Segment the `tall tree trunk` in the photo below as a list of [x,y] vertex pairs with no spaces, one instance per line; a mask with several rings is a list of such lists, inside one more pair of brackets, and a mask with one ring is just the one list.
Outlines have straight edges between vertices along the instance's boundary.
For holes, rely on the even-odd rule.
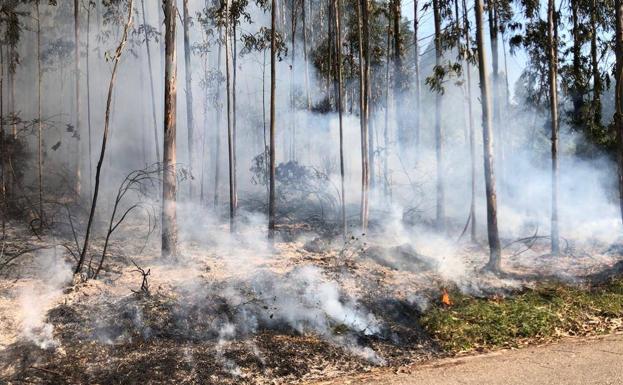
[[339,126],[339,147],[340,159],[341,195],[341,223],[343,236],[346,237],[347,231],[346,209],[345,208],[346,203],[345,198],[345,171],[343,141],[343,124],[342,75],[342,60],[341,53],[342,43],[340,21],[340,5],[339,0],[333,0],[334,10],[335,45],[336,51],[335,85],[336,103],[338,112]]
[[177,12],[174,0],[164,0],[165,30],[165,76],[164,83],[165,87],[164,104],[164,129],[163,152],[163,197],[162,220],[162,257],[176,257],[178,252],[177,245],[177,229],[176,206],[177,184],[176,161],[176,118],[177,92],[176,88],[177,80],[176,55],[176,20]]
[[[189,167],[192,174],[195,166],[195,146],[194,131],[193,108],[192,83],[191,51],[189,31],[191,18],[188,7],[188,0],[183,0],[183,15],[184,19],[183,23],[184,45],[185,67],[186,109],[187,120],[189,163]],[[192,202],[194,193],[194,184],[192,178],[189,181],[189,198]]]
[[4,241],[6,234],[6,215],[8,204],[7,199],[6,176],[7,167],[5,166],[6,160],[5,146],[4,113],[3,106],[4,102],[3,98],[4,68],[4,57],[2,48],[0,45],[0,193],[1,203],[0,213],[2,217],[1,220],[1,239]]
[[[475,133],[472,100],[472,86],[471,67],[468,60],[465,60],[466,67],[465,69],[467,81],[467,96],[466,94],[468,113],[469,135],[470,158],[471,184],[470,214],[471,224],[470,233],[472,242],[476,242],[476,233],[477,223],[475,203],[476,197],[476,165],[475,142]],[[463,22],[463,31],[465,43],[465,48],[466,52],[471,52],[469,30],[469,21],[466,0],[462,0]]]
[[579,0],[571,0],[572,20],[572,29],[573,45],[572,49],[573,87],[571,98],[572,98],[573,108],[573,121],[576,126],[579,126],[582,118],[583,102],[583,91],[582,66],[581,62],[582,58],[582,48],[580,31],[579,10]]
[[394,116],[398,138],[400,157],[405,149],[411,148],[409,141],[411,137],[405,130],[402,119],[402,98],[400,94],[403,80],[402,57],[401,20],[401,0],[391,0],[392,8],[391,13],[393,18],[394,44],[393,58],[394,64],[394,82],[393,86]]
[[228,139],[228,159],[229,181],[229,209],[230,231],[234,232],[234,226],[237,202],[236,201],[236,179],[234,151],[235,152],[232,110],[231,68],[230,27],[230,0],[225,0],[225,12],[226,16],[225,27],[225,39],[226,91],[227,129]]
[[270,101],[270,117],[269,164],[269,191],[268,214],[269,219],[268,228],[268,236],[270,240],[274,240],[275,226],[275,114],[276,92],[276,24],[277,0],[271,0],[271,61],[271,79],[270,90],[271,94]]
[[83,245],[77,265],[74,274],[80,274],[89,249],[90,234],[97,204],[99,189],[101,170],[103,164],[109,131],[110,114],[113,91],[116,78],[119,61],[128,37],[128,34],[132,21],[133,0],[129,0],[128,5],[128,14],[122,37],[113,57],[113,68],[108,90],[103,134],[100,154],[96,170],[95,182],[89,217],[85,233],[85,237]]
[[[443,129],[441,119],[441,113],[442,95],[438,91],[435,96],[435,132],[436,154],[436,226],[439,231],[445,231],[445,194],[444,171],[443,144]],[[442,59],[442,40],[441,13],[439,0],[433,0],[433,5],[435,32],[435,59],[436,66],[440,66]]]
[[391,46],[392,26],[388,19],[386,46],[386,55],[385,78],[385,100],[384,123],[384,151],[383,162],[384,194],[385,198],[389,198],[390,192],[389,157],[390,147],[389,134],[389,112],[391,103],[390,90],[390,60]]
[[303,39],[303,51],[305,71],[304,76],[305,86],[306,106],[308,110],[311,110],[310,83],[309,74],[308,49],[307,46],[308,33],[307,28],[306,9],[305,0],[302,0],[302,17]]
[[39,0],[36,0],[35,9],[37,29],[37,48],[38,94],[37,130],[38,150],[37,158],[38,168],[38,182],[39,202],[38,206],[39,210],[38,214],[39,216],[39,225],[41,229],[44,224],[43,199],[43,144],[42,121],[42,78],[43,74],[42,70],[41,45],[41,32],[40,7]]
[[80,128],[80,66],[79,43],[79,16],[80,0],[74,0],[74,41],[75,45],[74,49],[75,79],[75,108],[76,106],[75,115],[75,132],[78,133],[76,144],[76,156],[75,187],[77,195],[80,196],[81,192],[81,151]]
[[[216,117],[215,128],[216,126],[215,155],[215,160],[214,165],[215,169],[214,180],[214,197],[213,206],[215,210],[218,208],[219,202],[220,171],[220,160],[221,138],[221,124],[222,116],[221,93],[221,88],[220,84],[217,84],[216,97]],[[217,66],[219,73],[221,69],[222,51],[222,44],[219,44],[217,54]],[[219,41],[222,41],[222,30],[219,26]]]
[[504,134],[502,131],[501,117],[500,94],[499,65],[499,49],[498,34],[499,30],[497,5],[496,0],[487,0],[489,21],[489,29],[492,57],[492,91],[493,113],[493,122],[495,129],[494,136],[498,143],[497,150],[498,162],[501,166],[501,179],[503,184],[504,178],[504,169],[503,165],[504,159]]
[[90,77],[90,38],[91,6],[90,2],[87,6],[87,25],[86,58],[86,77],[87,99],[87,114],[88,136],[89,178],[89,194],[93,194],[93,175],[92,152],[92,131],[91,108]]
[[483,0],[475,0],[474,4],[476,25],[476,38],[481,95],[483,135],[483,149],[485,184],[487,207],[487,225],[488,239],[490,250],[490,255],[487,268],[493,271],[497,272],[501,270],[501,249],[498,231],[497,214],[497,208],[493,152],[492,122],[491,109],[491,100],[488,73],[488,66],[486,55],[483,28]]
[[[154,132],[155,148],[155,153],[158,163],[160,160],[159,148],[160,144],[158,137],[158,126],[156,114],[156,98],[155,94],[152,61],[150,50],[150,42],[149,37],[147,32],[147,28],[144,28],[145,40],[146,51],[148,64],[148,69],[150,84],[150,92],[152,108],[152,115]],[[141,0],[142,13],[143,17],[143,23],[146,27],[147,23],[147,20],[144,2],[146,0]]]
[[421,112],[420,113],[421,102],[421,88],[420,79],[419,42],[418,33],[419,31],[418,0],[414,0],[414,21],[413,19],[414,27],[414,55],[415,99],[415,113],[416,115],[414,121],[415,126],[414,128],[416,160],[419,156],[420,140]]
[[358,0],[357,4],[358,18],[358,34],[359,48],[360,78],[360,112],[361,146],[362,178],[361,201],[361,208],[360,213],[361,229],[364,233],[367,231],[369,207],[368,206],[368,194],[370,178],[369,175],[368,150],[368,112],[369,60],[370,56],[369,47],[369,38],[368,21],[369,7],[368,0]]
[[616,79],[615,100],[615,127],[618,138],[618,144],[619,182],[620,202],[621,216],[623,221],[623,0],[615,0],[616,16],[615,42],[616,56],[616,66],[615,75]]
[[601,95],[602,91],[601,78],[598,60],[598,25],[597,20],[598,4],[597,0],[593,0],[591,10],[591,60],[592,66],[593,88],[593,122],[596,127],[601,125],[602,106],[601,103]]
[[552,186],[551,239],[551,253],[555,256],[559,254],[559,236],[558,213],[558,175],[559,171],[558,156],[558,132],[559,128],[558,107],[557,77],[558,65],[558,41],[557,22],[555,12],[555,0],[548,0],[548,64],[550,96],[551,141],[552,181],[551,188]]

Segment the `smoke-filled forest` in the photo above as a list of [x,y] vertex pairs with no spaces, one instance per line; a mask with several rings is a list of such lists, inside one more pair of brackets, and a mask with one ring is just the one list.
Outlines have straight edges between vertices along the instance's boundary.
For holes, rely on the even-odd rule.
[[398,373],[406,367],[463,355],[623,331],[623,0],[0,0],[0,384],[107,384],[342,383],[364,373]]

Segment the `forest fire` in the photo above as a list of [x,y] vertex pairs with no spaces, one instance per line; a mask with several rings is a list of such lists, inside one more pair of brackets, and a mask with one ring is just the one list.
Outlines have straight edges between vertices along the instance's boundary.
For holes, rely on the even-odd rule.
[[392,371],[443,357],[540,343],[570,336],[589,336],[623,331],[623,234],[620,172],[623,162],[623,0],[584,5],[581,1],[440,0],[292,1],[184,0],[0,1],[0,383],[68,384],[171,383],[248,384],[303,383],[371,372],[387,366]]

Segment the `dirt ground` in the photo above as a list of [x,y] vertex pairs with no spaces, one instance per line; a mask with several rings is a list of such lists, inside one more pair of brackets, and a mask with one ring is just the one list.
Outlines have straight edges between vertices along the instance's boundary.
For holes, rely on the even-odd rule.
[[[589,250],[568,246],[566,255],[555,258],[546,255],[546,245],[530,240],[513,244],[505,250],[505,268],[510,274],[504,279],[479,272],[487,257],[484,247],[462,243],[405,243],[403,238],[352,238],[347,242],[326,240],[304,233],[272,246],[261,243],[253,230],[243,229],[232,239],[221,229],[210,229],[214,235],[208,243],[185,238],[182,256],[176,261],[162,261],[155,245],[136,245],[131,231],[125,230],[126,236],[115,239],[100,279],[81,282],[72,276],[73,258],[53,235],[34,237],[27,229],[15,225],[4,247],[7,254],[31,249],[3,267],[0,282],[0,383],[112,384],[158,384],[291,383],[338,378],[346,374],[367,373],[382,367],[397,368],[445,356],[418,324],[419,315],[433,302],[438,301],[442,288],[455,286],[472,295],[503,295],[533,284],[539,279],[578,280],[578,276],[605,270],[621,260],[620,250],[609,245],[593,244]],[[149,272],[146,290],[141,290],[142,275],[139,271]],[[94,251],[102,246],[96,242]]]

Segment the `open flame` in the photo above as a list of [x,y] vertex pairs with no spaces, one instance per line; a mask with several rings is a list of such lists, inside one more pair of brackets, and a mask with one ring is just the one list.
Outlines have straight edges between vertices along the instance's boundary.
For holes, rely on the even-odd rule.
[[448,289],[443,288],[442,291],[441,300],[442,304],[446,305],[447,306],[451,306],[453,303],[451,299],[447,290]]

